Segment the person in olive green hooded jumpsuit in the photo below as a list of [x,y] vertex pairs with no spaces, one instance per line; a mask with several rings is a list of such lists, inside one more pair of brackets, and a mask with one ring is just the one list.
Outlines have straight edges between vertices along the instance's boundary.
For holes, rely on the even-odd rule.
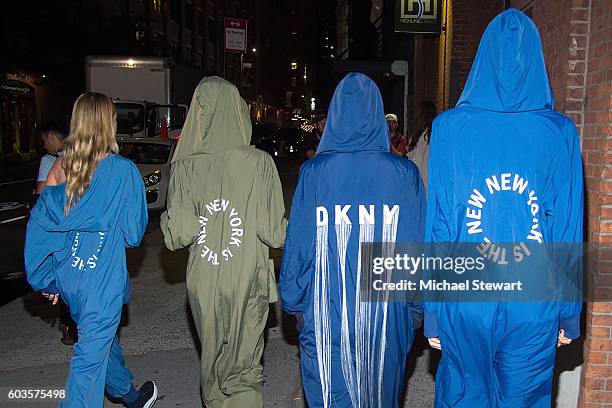
[[247,106],[234,85],[218,77],[203,78],[196,89],[173,160],[166,213],[162,214],[161,225],[166,245],[171,251],[188,246],[190,252],[186,276],[189,301],[201,343],[201,387],[203,400],[208,407],[242,408],[263,407],[261,358],[264,346],[263,334],[270,303],[278,301],[273,263],[269,259],[269,247],[280,248],[284,241],[286,224],[281,183],[273,160],[267,153],[250,147],[251,123]]

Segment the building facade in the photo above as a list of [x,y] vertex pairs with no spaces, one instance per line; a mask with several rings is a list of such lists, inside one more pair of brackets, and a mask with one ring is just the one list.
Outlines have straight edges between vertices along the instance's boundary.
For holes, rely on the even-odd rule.
[[593,278],[594,293],[596,301],[587,303],[585,314],[586,326],[583,349],[583,362],[580,372],[580,390],[578,404],[579,408],[601,408],[612,406],[612,302],[612,265],[608,248],[612,242],[612,28],[612,4],[606,0],[567,0],[560,2],[552,0],[511,0],[510,4],[531,16],[540,31],[550,78],[555,96],[556,108],[572,118],[580,133],[585,181],[586,212],[585,239],[591,246],[599,248],[590,261],[593,267],[589,272]]
[[596,302],[586,302],[584,335],[574,347],[558,352],[558,365],[564,370],[558,378],[557,406],[588,408],[600,408],[612,406],[612,301],[612,265],[607,248],[612,242],[612,10],[612,4],[607,0],[512,0],[504,1],[482,0],[443,0],[443,29],[440,35],[416,34],[415,85],[414,100],[435,100],[438,110],[444,110],[454,106],[463,89],[477,50],[481,35],[494,16],[508,7],[515,7],[530,16],[540,31],[546,63],[555,98],[555,109],[568,115],[577,126],[581,140],[585,182],[585,242],[599,249],[588,263],[595,266],[589,270]]

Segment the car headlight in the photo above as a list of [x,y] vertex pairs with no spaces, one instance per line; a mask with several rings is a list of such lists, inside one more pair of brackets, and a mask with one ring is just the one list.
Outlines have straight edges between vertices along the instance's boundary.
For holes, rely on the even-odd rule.
[[145,187],[149,187],[158,184],[161,180],[161,170],[157,170],[143,177],[143,181],[145,185]]

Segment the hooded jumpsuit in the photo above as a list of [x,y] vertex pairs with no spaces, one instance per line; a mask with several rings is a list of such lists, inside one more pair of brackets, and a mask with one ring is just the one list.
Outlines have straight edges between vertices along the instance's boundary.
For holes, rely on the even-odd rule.
[[374,82],[365,75],[352,73],[346,76],[337,87],[330,105],[327,123],[315,158],[303,164],[292,204],[280,278],[280,290],[282,305],[287,312],[302,317],[304,323],[299,335],[302,376],[309,407],[398,407],[404,384],[403,380],[406,358],[414,337],[413,316],[421,311],[410,303],[385,301],[384,297],[366,299],[361,287],[362,277],[369,272],[361,270],[362,243],[378,242],[392,245],[396,242],[422,242],[425,206],[423,189],[416,166],[410,161],[390,153],[389,138],[380,92]]
[[[456,107],[438,116],[434,122],[430,150],[426,242],[466,242],[521,243],[535,248],[556,243],[580,243],[582,239],[583,209],[583,186],[580,148],[576,128],[569,118],[553,110],[553,96],[547,76],[539,35],[533,22],[521,12],[511,8],[497,16],[485,31],[463,93]],[[578,338],[581,303],[566,301],[539,302],[534,300],[518,303],[500,300],[491,302],[425,303],[425,335],[429,338],[440,336],[442,356],[436,375],[435,407],[523,407],[527,408],[550,407],[553,371],[558,331],[561,327],[569,338]]]
[[279,177],[273,159],[265,152],[250,147],[251,123],[247,106],[233,85],[217,76],[202,79],[196,89],[172,164],[167,211],[162,215],[161,226],[166,245],[171,251],[188,246],[190,250],[186,279],[189,301],[201,344],[201,386],[203,401],[210,407],[263,407],[261,359],[264,345],[263,334],[270,304],[278,299],[273,265],[269,258],[269,247],[279,248],[283,245],[286,225],[283,196]]
[[119,156],[111,154],[99,162],[88,189],[66,216],[63,211],[66,198],[64,183],[45,189],[32,211],[27,229],[25,249],[25,262],[28,281],[34,289],[59,294],[68,305],[73,319],[77,323],[79,339],[70,362],[70,372],[66,386],[66,398],[60,403],[60,407],[103,407],[104,390],[114,397],[120,398],[126,395],[132,386],[132,374],[125,368],[117,333],[123,305],[128,303],[131,291],[124,248],[138,246],[144,234],[148,220],[144,186],[141,176],[132,162]]

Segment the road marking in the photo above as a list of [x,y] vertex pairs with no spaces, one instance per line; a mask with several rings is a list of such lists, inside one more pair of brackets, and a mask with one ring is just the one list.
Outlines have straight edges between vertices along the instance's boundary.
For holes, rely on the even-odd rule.
[[21,271],[17,272],[13,272],[6,275],[1,279],[8,280],[15,280],[20,279],[25,276],[25,272],[24,271]]
[[5,211],[14,210],[26,206],[26,203],[21,203],[13,201],[14,202],[0,202],[0,211]]
[[5,220],[1,221],[0,220],[0,224],[6,224],[12,222],[13,222],[27,218],[27,215],[22,215],[24,216],[21,216]]
[[29,182],[36,181],[36,179],[24,179],[26,180],[21,180],[8,182],[0,183],[0,186],[9,185],[13,184]]

